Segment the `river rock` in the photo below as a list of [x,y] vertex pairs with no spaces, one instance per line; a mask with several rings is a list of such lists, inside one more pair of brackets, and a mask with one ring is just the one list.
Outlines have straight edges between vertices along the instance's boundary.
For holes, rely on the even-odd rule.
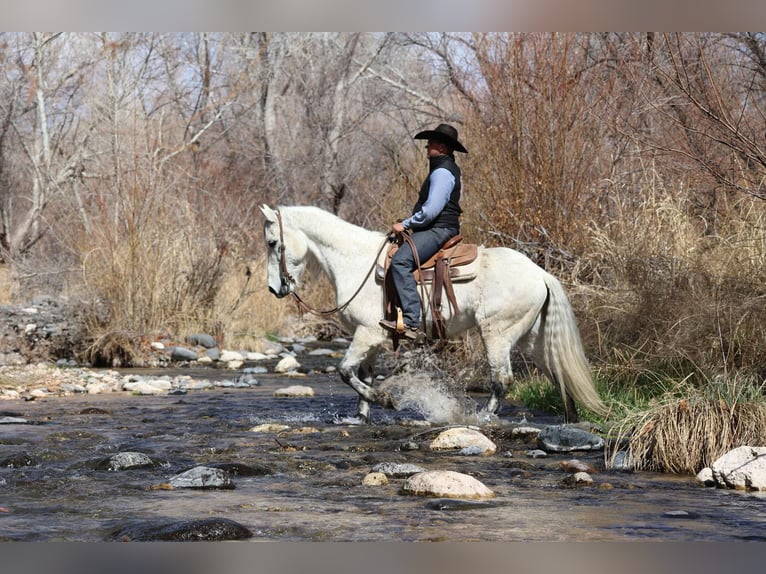
[[194,346],[200,346],[209,349],[216,347],[216,342],[214,337],[210,335],[201,333],[195,333],[187,336],[186,338],[186,342]]
[[198,466],[184,472],[173,477],[169,480],[169,484],[175,488],[206,489],[233,489],[234,485],[230,479],[228,473],[223,469],[204,466]]
[[169,352],[172,361],[196,361],[198,357],[198,353],[193,350],[184,347],[178,346],[168,347],[167,351]]
[[713,474],[713,470],[709,467],[704,467],[701,471],[697,473],[696,478],[697,480],[706,486],[716,486],[716,481]]
[[732,488],[740,490],[766,490],[766,447],[741,446],[730,451],[716,460],[712,465],[713,478],[718,486]]
[[123,384],[123,390],[128,391],[134,394],[143,395],[154,395],[165,394],[171,390],[172,386],[170,382],[166,380],[156,379],[158,380],[143,380],[132,382],[127,382]]
[[496,453],[496,445],[489,439],[479,431],[466,427],[454,427],[446,430],[442,432],[430,443],[429,448],[432,450],[450,450],[472,448],[471,453],[475,454],[490,455]]
[[224,350],[220,353],[219,360],[222,362],[227,363],[235,361],[243,361],[244,357],[241,353],[234,351],[228,350]]
[[418,473],[408,478],[402,486],[402,493],[419,496],[424,496],[458,498],[475,499],[491,498],[495,496],[494,492],[472,476],[454,471],[435,470]]
[[232,520],[225,518],[208,518],[199,520],[180,521],[163,524],[136,524],[124,527],[112,533],[109,539],[120,541],[214,541],[237,540],[248,538],[253,535],[251,531],[242,525]]
[[291,428],[287,425],[275,423],[263,423],[258,425],[254,426],[249,429],[249,432],[262,433],[281,432],[289,430]]
[[38,461],[26,452],[19,452],[0,460],[0,468],[21,468],[21,467],[37,465]]
[[313,397],[315,394],[313,388],[307,386],[297,385],[292,385],[287,387],[281,388],[274,391],[274,397]]
[[380,472],[370,472],[363,478],[362,483],[365,486],[383,486],[388,484],[388,478],[384,473]]
[[567,486],[583,486],[592,485],[594,481],[592,477],[586,472],[577,472],[563,479],[562,483]]
[[426,470],[424,468],[414,464],[408,463],[383,462],[375,465],[372,469],[373,472],[380,472],[391,478],[405,478]]
[[274,373],[285,373],[297,370],[300,366],[299,362],[293,356],[289,355],[282,358],[277,364],[274,368]]
[[27,419],[21,417],[11,416],[0,416],[0,424],[31,424]]
[[604,440],[599,436],[576,427],[565,425],[551,425],[544,428],[537,436],[538,447],[548,452],[562,452],[581,451],[600,450],[604,448]]
[[96,470],[119,471],[156,466],[156,463],[146,454],[139,452],[126,451],[114,454],[96,464]]

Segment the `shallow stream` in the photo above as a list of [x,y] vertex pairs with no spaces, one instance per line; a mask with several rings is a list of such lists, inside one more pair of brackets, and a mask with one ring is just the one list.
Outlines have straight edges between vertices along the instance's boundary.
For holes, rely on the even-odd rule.
[[[481,429],[499,445],[496,455],[479,457],[429,451],[426,446],[440,425],[427,426],[421,413],[411,409],[400,411],[373,409],[373,425],[355,425],[343,420],[355,412],[356,396],[333,374],[314,372],[301,379],[273,374],[257,375],[260,386],[244,389],[217,388],[180,395],[136,396],[124,392],[0,402],[0,416],[22,417],[32,424],[0,424],[0,460],[29,458],[29,463],[0,467],[0,541],[105,541],[130,525],[214,518],[232,519],[253,532],[246,541],[727,541],[766,539],[766,495],[704,488],[691,477],[603,470],[602,453],[573,453],[532,460],[525,453],[536,446],[511,436],[509,424],[520,422],[520,414],[510,407],[500,413],[500,423]],[[375,464],[388,461],[417,464],[427,469],[452,470],[472,475],[496,492],[497,497],[485,503],[463,504],[399,494],[403,479],[392,479],[384,486],[362,486],[362,480]],[[165,489],[169,478],[196,465],[234,463],[243,466],[232,475],[234,489],[218,490]],[[98,470],[98,462],[120,451],[141,451],[160,464],[152,468],[118,471]],[[559,463],[574,457],[599,469],[591,486],[569,487]],[[300,398],[276,398],[274,390],[296,384],[312,386],[317,396]],[[258,433],[249,430],[260,423],[283,423],[290,430]],[[196,373],[185,369],[184,374],[224,376],[223,372]]]

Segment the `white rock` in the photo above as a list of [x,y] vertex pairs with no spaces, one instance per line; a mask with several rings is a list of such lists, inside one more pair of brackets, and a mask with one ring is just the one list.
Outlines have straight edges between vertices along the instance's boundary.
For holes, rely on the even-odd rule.
[[154,395],[167,393],[171,388],[171,383],[166,380],[154,380],[149,382],[145,381],[129,382],[123,384],[123,390],[136,394],[143,395]]
[[235,351],[223,350],[220,355],[219,359],[221,362],[228,363],[232,361],[243,361],[244,359],[243,355]]
[[715,461],[712,466],[713,477],[718,485],[743,490],[766,490],[766,447],[741,446],[730,451]]
[[402,487],[402,493],[421,496],[476,499],[491,498],[495,496],[494,492],[479,481],[469,475],[451,471],[434,470],[418,473],[406,479]]
[[268,356],[262,353],[256,352],[248,352],[246,357],[248,361],[261,361],[269,358]]
[[535,437],[540,434],[542,429],[534,427],[528,426],[520,426],[512,429],[511,434],[513,436],[519,436],[524,437],[531,436]]
[[311,397],[315,395],[313,388],[307,386],[297,385],[292,385],[287,387],[281,388],[274,391],[274,397]]
[[450,450],[471,448],[473,453],[480,453],[486,455],[492,454],[496,452],[496,445],[489,439],[479,431],[466,427],[456,427],[444,431],[437,436],[431,443],[429,447],[432,450]]
[[270,432],[281,432],[291,429],[288,425],[273,423],[263,423],[253,427],[248,430],[251,432],[263,433]]
[[278,362],[274,369],[274,373],[286,373],[289,371],[293,371],[301,367],[297,360],[293,356],[286,356]]
[[380,472],[371,472],[366,475],[363,479],[362,484],[365,486],[378,486],[387,485],[388,481],[387,477],[384,473]]
[[165,349],[165,345],[161,342],[156,341],[152,341],[150,345],[152,349],[159,350],[163,350]]
[[696,475],[696,479],[700,482],[707,486],[715,486],[716,482],[713,474],[713,470],[709,467],[705,467]]
[[233,361],[228,361],[226,365],[226,368],[232,370],[238,370],[243,366],[244,362],[243,360],[231,360]]

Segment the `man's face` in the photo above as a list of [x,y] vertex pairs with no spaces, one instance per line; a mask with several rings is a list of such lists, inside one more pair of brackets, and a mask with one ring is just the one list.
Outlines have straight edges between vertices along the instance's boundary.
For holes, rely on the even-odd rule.
[[434,157],[440,155],[449,154],[449,147],[443,142],[436,140],[432,140],[427,140],[426,148],[429,157]]

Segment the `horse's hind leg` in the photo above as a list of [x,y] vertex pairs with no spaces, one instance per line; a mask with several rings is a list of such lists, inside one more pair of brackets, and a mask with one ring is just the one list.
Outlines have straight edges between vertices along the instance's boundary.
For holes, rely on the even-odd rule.
[[509,386],[513,380],[513,376],[510,357],[510,353],[511,345],[508,341],[507,337],[503,337],[495,335],[488,335],[482,333],[487,354],[490,371],[490,397],[484,409],[483,410],[489,414],[494,414],[498,409],[503,398],[504,398]]

